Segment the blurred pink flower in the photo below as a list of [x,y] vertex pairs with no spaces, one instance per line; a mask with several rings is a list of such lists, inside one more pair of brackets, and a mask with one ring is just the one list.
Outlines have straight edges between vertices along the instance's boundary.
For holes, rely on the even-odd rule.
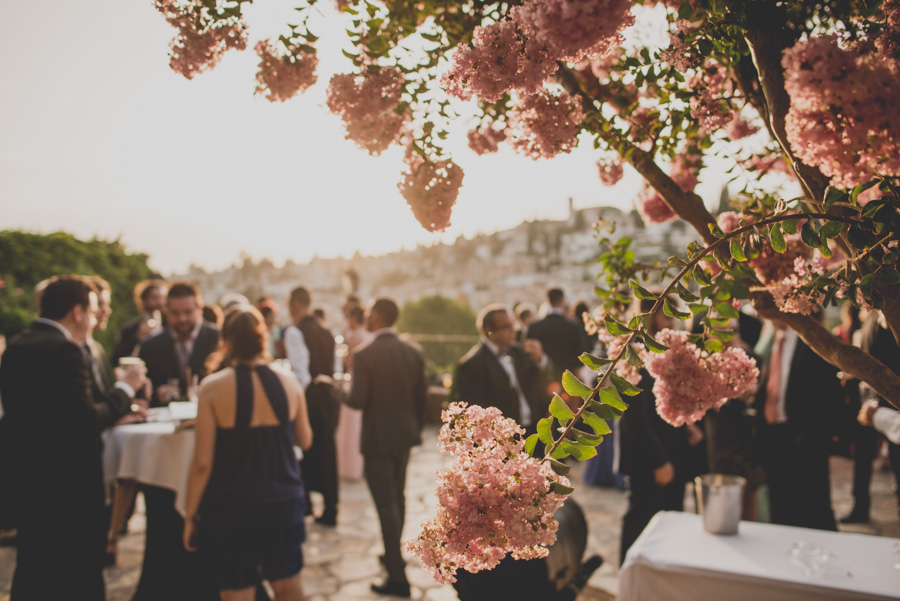
[[363,74],[344,74],[336,75],[331,79],[327,93],[327,104],[330,110],[342,118],[347,132],[346,137],[373,155],[378,155],[393,143],[398,141],[408,114],[400,105],[405,81],[401,72],[392,66],[375,70],[364,69]]
[[584,118],[584,113],[579,102],[565,92],[555,93],[543,88],[534,95],[519,97],[513,108],[508,114],[508,142],[517,152],[535,159],[552,157],[558,154],[570,152],[577,144],[577,136],[580,124]]
[[226,51],[230,49],[245,50],[247,40],[246,25],[240,16],[219,17],[198,1],[190,0],[155,0],[154,5],[169,24],[177,29],[178,33],[170,44],[170,68],[188,79],[217,65]]
[[431,232],[442,231],[449,227],[452,208],[456,201],[463,178],[463,170],[451,160],[435,160],[427,159],[408,148],[406,158],[407,169],[403,172],[401,181],[397,187],[411,208],[415,217],[424,228]]
[[294,58],[276,54],[268,41],[264,40],[257,43],[255,49],[261,60],[256,78],[257,82],[256,94],[265,94],[266,99],[272,102],[283,102],[292,98],[298,93],[305,90],[316,82],[316,69],[318,62],[315,52],[299,52]]

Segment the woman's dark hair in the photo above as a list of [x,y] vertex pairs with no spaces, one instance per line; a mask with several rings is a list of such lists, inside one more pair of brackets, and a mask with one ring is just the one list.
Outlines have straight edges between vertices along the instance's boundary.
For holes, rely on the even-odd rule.
[[226,315],[222,329],[222,338],[219,349],[208,358],[207,365],[210,372],[216,371],[237,363],[245,363],[260,359],[271,361],[268,351],[268,345],[267,341],[268,331],[263,317],[255,307],[245,304],[240,304],[230,308]]

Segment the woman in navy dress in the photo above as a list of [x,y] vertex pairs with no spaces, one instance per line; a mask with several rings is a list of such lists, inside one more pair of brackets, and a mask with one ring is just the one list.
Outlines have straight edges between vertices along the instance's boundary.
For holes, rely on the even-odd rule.
[[188,551],[199,551],[224,601],[251,600],[260,581],[269,580],[278,601],[305,600],[300,573],[303,565],[302,544],[305,539],[304,494],[294,445],[307,449],[313,441],[303,389],[293,374],[276,372],[269,368],[267,329],[259,312],[248,304],[233,308],[225,318],[221,351],[209,361],[224,368],[205,379],[200,386],[195,449],[188,489],[184,542]]

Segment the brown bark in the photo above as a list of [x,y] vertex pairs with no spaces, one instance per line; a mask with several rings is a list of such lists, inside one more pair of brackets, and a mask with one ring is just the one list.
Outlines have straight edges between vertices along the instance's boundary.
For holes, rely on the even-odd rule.
[[815,352],[824,359],[844,372],[869,384],[880,395],[890,402],[895,408],[900,409],[900,377],[880,361],[856,347],[843,342],[832,334],[815,318],[798,314],[784,313],[778,311],[769,293],[753,293],[751,300],[759,316],[782,324],[797,332],[801,339]]

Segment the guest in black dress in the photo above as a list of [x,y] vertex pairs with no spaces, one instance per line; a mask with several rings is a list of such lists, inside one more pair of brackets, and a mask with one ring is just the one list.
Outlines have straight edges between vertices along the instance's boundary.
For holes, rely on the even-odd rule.
[[200,388],[195,451],[188,489],[184,542],[188,551],[199,551],[217,585],[223,600],[253,599],[256,588],[263,578],[269,581],[279,601],[305,599],[300,572],[303,565],[302,544],[305,539],[304,494],[294,446],[309,448],[312,438],[304,393],[295,375],[276,372],[268,367],[267,332],[264,320],[256,309],[246,304],[230,310],[224,323],[222,356],[212,356],[209,361],[228,366],[203,380]]

